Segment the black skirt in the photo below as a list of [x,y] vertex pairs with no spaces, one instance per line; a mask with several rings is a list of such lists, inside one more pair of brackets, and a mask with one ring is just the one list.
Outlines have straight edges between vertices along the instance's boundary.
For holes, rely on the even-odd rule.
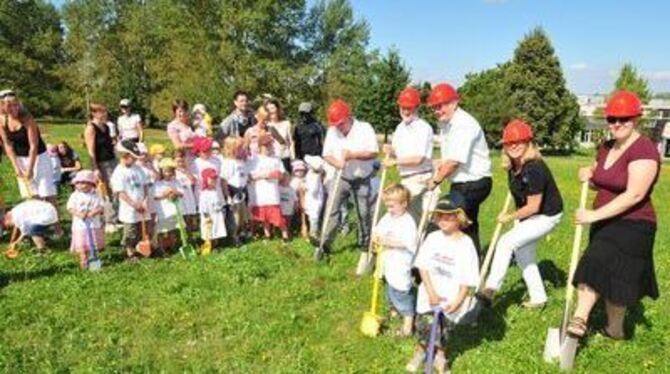
[[636,305],[645,296],[649,296],[654,299],[658,298],[659,294],[654,268],[653,255],[653,248],[656,230],[656,224],[647,221],[619,220],[615,219],[594,224],[591,229],[589,245],[576,270],[573,281],[573,285],[585,284],[592,288],[603,298],[615,304],[626,306]]

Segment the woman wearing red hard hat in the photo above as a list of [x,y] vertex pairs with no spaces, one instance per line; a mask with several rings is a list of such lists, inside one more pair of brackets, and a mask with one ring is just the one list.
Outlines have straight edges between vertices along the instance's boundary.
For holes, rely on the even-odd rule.
[[461,193],[466,198],[466,213],[473,223],[464,231],[473,241],[479,253],[480,250],[479,229],[478,219],[479,207],[489,195],[492,187],[491,170],[491,162],[489,156],[489,152],[484,133],[476,119],[459,107],[459,95],[453,87],[445,82],[434,86],[426,103],[433,109],[439,122],[439,133],[441,153],[441,159],[428,186],[430,190],[437,188],[447,177],[451,182],[451,190]]
[[393,134],[391,144],[383,146],[386,155],[393,158],[386,161],[386,166],[397,166],[401,179],[401,183],[411,192],[411,199],[409,207],[409,211],[415,221],[419,222],[423,210],[428,209],[426,198],[427,184],[432,175],[433,130],[429,124],[418,116],[418,110],[421,104],[420,92],[415,87],[408,87],[400,92],[397,101],[402,122],[397,126]]
[[331,211],[325,214],[330,214],[330,218],[324,218],[324,222],[328,222],[325,228],[325,236],[321,242],[325,243],[317,249],[316,258],[319,259],[328,252],[329,244],[334,238],[340,212],[341,205],[346,203],[349,197],[353,197],[358,218],[358,244],[362,252],[359,265],[369,262],[367,251],[370,235],[372,215],[371,208],[373,204],[370,182],[375,173],[373,163],[379,153],[379,147],[374,130],[370,124],[354,118],[348,104],[342,100],[336,100],[328,107],[327,118],[329,126],[324,143],[323,157],[326,162],[336,169],[341,170],[341,181],[338,188],[329,187],[329,194],[335,193]]
[[645,295],[656,299],[659,295],[654,269],[653,248],[656,230],[656,214],[651,200],[651,196],[660,168],[660,156],[654,143],[648,138],[640,134],[638,126],[642,111],[642,105],[636,94],[626,91],[618,91],[610,98],[605,109],[606,119],[612,139],[602,144],[598,149],[596,160],[593,165],[580,170],[579,179],[583,182],[589,181],[596,194],[592,209],[577,210],[575,221],[579,224],[592,224],[588,247],[575,272],[573,283],[578,288],[578,300],[574,316],[567,328],[568,333],[579,339],[586,334],[589,315],[598,299],[603,298],[608,323],[599,331],[602,335],[616,340],[625,338],[623,324],[626,308],[637,304]]
[[502,213],[498,218],[498,222],[503,223],[519,220],[517,224],[500,238],[497,244],[492,264],[484,289],[476,296],[490,306],[494,294],[501,286],[513,255],[522,273],[523,279],[528,289],[529,300],[521,304],[527,308],[543,308],[547,301],[547,297],[536,259],[536,248],[538,243],[559,225],[563,210],[563,202],[552,173],[543,160],[539,151],[533,141],[533,133],[531,127],[521,120],[515,119],[505,126],[503,133],[503,166],[507,171],[509,188],[517,209],[510,213]]

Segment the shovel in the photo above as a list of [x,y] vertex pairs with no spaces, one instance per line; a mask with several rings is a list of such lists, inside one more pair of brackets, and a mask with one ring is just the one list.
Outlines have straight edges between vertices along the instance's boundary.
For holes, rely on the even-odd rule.
[[[568,336],[566,332],[569,318],[570,310],[573,302],[574,294],[573,278],[578,262],[583,231],[583,225],[577,225],[575,231],[569,271],[568,276],[568,281],[566,287],[566,300],[562,322],[560,328],[549,328],[546,341],[545,340],[544,359],[547,362],[551,362],[560,357],[560,366],[562,370],[568,370],[572,369],[578,343],[578,340]],[[581,210],[585,208],[588,192],[588,182],[582,182],[579,206]]]
[[193,258],[196,254],[196,250],[193,245],[189,243],[189,239],[185,228],[185,224],[181,210],[178,203],[173,201],[175,205],[177,212],[177,225],[179,232],[181,241],[181,245],[179,249],[180,254],[185,258]]
[[[387,170],[386,163],[391,157],[387,154],[382,165],[382,170],[380,180],[380,185],[375,204],[374,211],[370,227],[370,232],[374,232],[375,225],[376,225],[379,218],[381,207],[384,186],[387,174]],[[370,240],[367,253],[362,253],[361,256],[367,256],[367,258],[361,258],[361,261],[359,261],[359,265],[356,270],[356,275],[360,276],[369,271],[369,266],[371,263],[372,257],[374,254],[374,243]],[[363,264],[366,266],[359,266]],[[363,263],[363,259],[365,262]]]
[[319,247],[315,249],[314,258],[317,262],[322,260],[325,253],[324,244],[325,246],[325,237],[327,228],[330,221],[331,214],[333,209],[336,198],[339,193],[340,186],[341,182],[341,177],[344,166],[342,169],[338,169],[335,175],[334,186],[331,192],[328,197],[328,201],[324,215],[323,223],[321,229],[321,233],[319,243]]
[[371,305],[370,310],[364,313],[360,326],[360,330],[365,336],[374,337],[378,335],[381,327],[382,317],[377,314],[380,284],[382,275],[381,272],[381,246],[376,245],[377,253],[377,258],[375,266],[375,273],[373,277],[373,288]]
[[141,219],[141,224],[142,234],[143,240],[136,244],[136,251],[144,257],[148,257],[152,254],[151,242],[148,236],[146,226],[146,221]]
[[424,366],[425,374],[431,374],[432,372],[435,355],[435,349],[437,336],[437,332],[440,321],[442,317],[442,308],[438,306],[433,308],[433,321],[431,325],[431,330],[427,352],[426,361]]
[[89,271],[98,271],[102,266],[102,262],[97,256],[97,249],[93,235],[90,220],[85,220],[88,241],[89,243],[89,254],[87,263]]

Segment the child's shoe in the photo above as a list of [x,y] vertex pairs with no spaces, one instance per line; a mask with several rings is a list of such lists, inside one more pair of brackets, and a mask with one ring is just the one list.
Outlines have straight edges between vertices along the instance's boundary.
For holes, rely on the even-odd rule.
[[425,357],[425,352],[422,350],[416,349],[414,355],[410,361],[407,364],[405,368],[407,372],[415,373],[418,371],[424,361]]
[[437,351],[435,357],[433,361],[433,369],[434,367],[436,373],[441,374],[446,374],[450,373],[450,371],[448,367],[448,362],[445,356],[444,351]]

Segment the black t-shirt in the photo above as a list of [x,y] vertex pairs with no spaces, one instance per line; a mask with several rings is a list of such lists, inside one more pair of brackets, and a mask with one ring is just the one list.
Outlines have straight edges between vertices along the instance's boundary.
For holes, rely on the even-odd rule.
[[294,139],[296,153],[296,157],[303,160],[305,155],[321,156],[323,150],[324,128],[319,122],[314,120],[307,122],[301,122],[295,129]]
[[563,201],[552,174],[544,161],[540,160],[530,160],[523,165],[521,172],[516,175],[512,168],[508,172],[508,184],[517,208],[525,206],[527,202],[527,196],[542,194],[542,200],[538,214],[552,216],[563,212]]

